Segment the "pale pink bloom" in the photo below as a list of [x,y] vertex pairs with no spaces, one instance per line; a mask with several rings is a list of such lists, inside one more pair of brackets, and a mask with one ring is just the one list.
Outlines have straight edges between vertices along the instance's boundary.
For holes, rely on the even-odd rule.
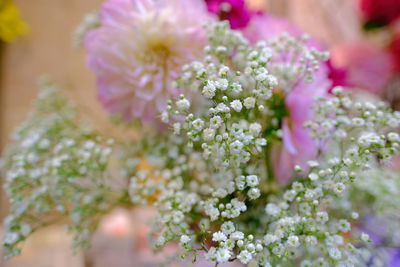
[[336,46],[332,50],[332,62],[338,67],[347,69],[347,79],[350,86],[380,95],[384,90],[392,74],[393,67],[393,63],[388,52],[377,46],[371,43],[363,41]]
[[103,5],[100,11],[101,27],[89,32],[84,41],[88,54],[88,66],[95,73],[98,89],[98,98],[108,112],[120,115],[127,121],[137,118],[150,123],[154,122],[160,112],[164,110],[168,99],[178,93],[172,85],[183,65],[199,58],[206,42],[206,33],[203,26],[210,18],[206,6],[202,0],[108,0]]
[[315,74],[315,80],[311,83],[302,82],[294,88],[292,92],[288,93],[286,97],[285,103],[289,113],[288,117],[284,118],[282,125],[282,132],[283,146],[280,150],[275,148],[274,160],[275,166],[274,170],[279,182],[284,185],[290,182],[292,178],[295,165],[300,165],[305,171],[307,168],[307,161],[314,159],[317,155],[318,145],[315,140],[311,138],[309,129],[304,128],[305,122],[314,118],[314,113],[312,107],[314,103],[314,98],[320,96],[327,96],[331,83],[328,77],[328,69],[326,65],[320,64],[320,71]]
[[271,38],[277,37],[284,32],[288,33],[295,36],[298,36],[303,33],[300,29],[291,23],[287,19],[267,14],[257,14],[252,17],[250,22],[247,27],[243,30],[243,34],[252,42],[254,43],[260,40],[267,40]]
[[[313,119],[314,115],[312,108],[314,101],[314,97],[327,95],[332,83],[329,77],[329,70],[328,66],[325,62],[319,64],[319,71],[314,74],[314,80],[310,83],[303,81],[297,84],[291,91],[286,93],[285,98],[285,105],[288,110],[289,116],[283,119],[282,127],[283,139],[283,144],[274,146],[272,155],[274,170],[277,179],[280,184],[287,184],[292,179],[294,167],[297,164],[306,169],[306,162],[316,157],[318,148],[316,143],[310,136],[309,130],[303,127],[305,122]],[[262,40],[267,40],[278,36],[285,32],[297,37],[303,34],[301,30],[284,18],[280,18],[270,15],[260,15],[254,16],[248,27],[244,31],[245,36],[250,39],[253,43]],[[321,50],[324,47],[312,38],[307,42],[307,46]]]
[[108,235],[112,237],[125,237],[131,234],[132,232],[131,218],[130,214],[127,210],[121,209],[116,209],[106,216],[103,220],[100,226],[100,231],[101,231]]

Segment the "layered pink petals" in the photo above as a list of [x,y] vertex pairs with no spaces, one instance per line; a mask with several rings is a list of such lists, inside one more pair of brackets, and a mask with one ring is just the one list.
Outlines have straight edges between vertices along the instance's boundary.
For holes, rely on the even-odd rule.
[[172,85],[179,73],[182,66],[200,57],[206,40],[206,35],[203,25],[210,19],[205,4],[200,0],[108,0],[103,5],[100,12],[101,22],[101,27],[89,32],[85,39],[85,46],[88,52],[88,66],[95,73],[98,90],[98,98],[108,112],[122,116],[127,122],[137,117],[146,123],[154,123],[159,113],[164,110],[167,100],[178,93]]

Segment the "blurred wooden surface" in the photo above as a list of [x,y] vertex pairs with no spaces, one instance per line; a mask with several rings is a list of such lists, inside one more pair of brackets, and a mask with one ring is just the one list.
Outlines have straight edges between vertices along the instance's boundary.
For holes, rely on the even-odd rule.
[[16,42],[4,47],[4,55],[2,63],[1,96],[0,101],[2,129],[0,133],[0,147],[4,147],[7,142],[10,133],[25,117],[31,106],[31,102],[38,92],[37,81],[43,75],[47,75],[66,88],[76,94],[84,101],[88,99],[95,99],[95,89],[92,76],[85,66],[83,49],[74,49],[71,45],[72,34],[77,25],[81,22],[83,15],[96,9],[102,1],[98,0],[38,0],[32,1],[16,0],[15,4],[19,7],[24,18],[30,26],[29,34],[21,38]]
[[22,255],[8,261],[4,260],[2,256],[0,259],[0,266],[3,267],[74,267],[84,267],[83,260],[83,255],[80,253],[74,253],[71,249],[71,238],[61,226],[51,226],[44,230],[38,232],[31,236],[31,238],[25,243]]

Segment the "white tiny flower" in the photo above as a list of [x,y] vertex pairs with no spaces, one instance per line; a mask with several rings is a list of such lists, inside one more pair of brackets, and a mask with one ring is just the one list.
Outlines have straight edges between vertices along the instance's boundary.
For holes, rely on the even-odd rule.
[[260,190],[257,188],[251,188],[248,192],[247,194],[250,199],[253,200],[258,198],[259,196],[260,198]]
[[226,235],[228,235],[234,232],[235,231],[235,227],[233,223],[234,222],[228,221],[224,223],[221,226],[221,231]]
[[222,112],[226,113],[230,111],[230,108],[223,103],[219,103],[216,108],[216,109],[218,112]]
[[3,242],[4,242],[4,244],[12,245],[16,243],[20,237],[18,233],[10,232],[9,232],[5,234]]
[[387,136],[388,140],[392,142],[399,142],[400,140],[399,134],[394,132],[390,132]]
[[251,253],[246,250],[242,250],[238,256],[237,257],[240,261],[243,264],[247,264],[252,260],[252,256]]
[[323,223],[327,222],[329,218],[327,212],[317,212],[316,217],[316,221],[322,223]]
[[319,163],[318,162],[314,160],[311,160],[307,162],[308,166],[312,168],[318,167],[319,165]]
[[370,243],[371,241],[371,240],[368,234],[364,233],[362,233],[361,236],[361,240],[364,242]]
[[290,236],[288,237],[288,241],[287,241],[289,246],[292,247],[296,248],[297,247],[300,245],[299,238],[296,236]]
[[359,127],[363,126],[365,122],[364,119],[360,118],[353,118],[352,121],[353,125],[357,127]]
[[215,129],[209,128],[208,128],[204,130],[203,133],[203,137],[205,141],[212,141],[214,139],[215,133]]
[[272,243],[278,240],[277,236],[270,234],[266,234],[263,239],[264,244],[267,246]]
[[215,208],[210,209],[208,212],[209,217],[210,215],[210,220],[213,221],[217,220],[220,214],[220,213],[219,209]]
[[221,78],[223,79],[219,79],[216,83],[216,87],[223,91],[225,91],[228,87],[229,84],[227,79]]
[[246,177],[246,182],[248,186],[253,187],[257,186],[259,183],[258,177],[255,175],[250,175]]
[[343,87],[339,86],[335,86],[332,90],[332,92],[335,96],[339,96],[343,94]]
[[219,76],[223,76],[227,75],[227,74],[229,71],[229,67],[223,65],[219,70],[218,74]]
[[358,219],[359,218],[359,214],[356,212],[352,212],[351,214],[351,218],[354,220]]
[[185,98],[178,100],[176,103],[177,107],[180,111],[184,111],[188,110],[190,106],[190,102],[186,99]]
[[280,211],[280,208],[276,205],[274,203],[270,203],[266,205],[266,210],[265,208],[266,213],[270,215],[275,217],[279,215]]
[[21,225],[21,234],[24,236],[28,236],[32,231],[32,229],[30,225],[25,223]]
[[235,83],[232,83],[231,88],[232,86],[232,91],[234,94],[238,94],[242,92],[242,88],[241,84],[237,83],[233,82]]
[[309,213],[310,215],[311,208],[309,204],[304,202],[299,205],[299,210],[303,213],[308,215]]
[[298,193],[294,190],[287,190],[284,194],[283,198],[288,201],[292,202],[297,194]]
[[283,254],[285,250],[284,246],[281,244],[279,244],[272,249],[272,253],[274,253],[274,254],[279,256]]
[[166,242],[166,241],[165,237],[161,235],[161,236],[158,237],[156,241],[156,244],[154,244],[158,247],[164,246]]
[[266,80],[267,78],[267,74],[265,73],[261,73],[259,74],[254,78],[258,81],[262,81],[261,82]]
[[267,144],[267,140],[264,138],[258,138],[257,140],[256,138],[255,146],[256,144],[256,148],[260,153],[262,150],[262,146],[266,146]]
[[242,109],[242,104],[240,100],[235,100],[230,103],[231,108],[235,110],[236,112],[240,112]]
[[191,238],[190,237],[186,235],[182,235],[180,239],[180,243],[182,244],[186,244],[190,242]]
[[251,125],[250,123],[249,129],[250,133],[254,135],[254,136],[258,136],[260,133],[262,129],[261,125],[258,123],[252,123]]
[[238,140],[235,141],[230,144],[230,152],[235,155],[237,155],[241,153],[243,148],[243,143]]
[[217,249],[215,247],[211,247],[208,251],[205,256],[206,259],[210,261],[216,261],[217,259],[216,252],[217,254]]
[[350,231],[351,227],[349,222],[347,220],[341,219],[343,220],[339,220],[338,225],[339,232],[340,231],[346,233]]
[[315,246],[318,242],[315,236],[306,236],[305,239],[306,244],[309,246]]
[[247,97],[244,101],[243,103],[246,108],[249,109],[250,109],[255,107],[256,99],[253,97]]
[[342,253],[336,248],[329,248],[328,253],[329,251],[329,255],[332,259],[339,260],[340,260],[342,256]]
[[298,172],[302,172],[303,170],[301,166],[299,165],[295,165],[294,168],[295,171]]
[[213,235],[212,240],[216,242],[226,241],[227,239],[226,235],[223,232],[219,231],[218,232],[214,232]]
[[274,76],[272,75],[268,75],[267,78],[268,83],[271,88],[276,87],[278,84],[278,79]]
[[193,128],[197,131],[201,131],[202,130],[204,126],[204,122],[203,120],[198,118],[199,119],[194,120],[192,123]]
[[210,99],[214,97],[215,95],[216,89],[215,85],[212,81],[208,81],[206,86],[203,87],[203,89],[202,93],[206,98],[210,98]]
[[218,129],[222,124],[223,121],[222,120],[220,116],[217,115],[213,117],[210,120],[210,127],[214,129]]
[[173,220],[174,223],[177,224],[183,221],[184,217],[184,215],[181,211],[177,210],[175,211],[174,211],[172,216]]
[[169,116],[168,112],[165,111],[161,113],[161,121],[165,123],[168,123],[169,121]]
[[346,187],[345,186],[343,183],[336,183],[335,185],[334,183],[333,190],[336,194],[340,194],[344,191]]
[[233,232],[230,236],[231,239],[234,240],[242,240],[244,237],[244,233],[239,231],[235,231],[237,232]]
[[296,191],[296,192],[300,192],[304,190],[304,188],[303,184],[302,184],[298,182],[293,182],[292,187],[292,189]]
[[313,181],[315,181],[319,179],[319,178],[318,174],[314,173],[310,173],[308,176],[309,179]]
[[228,261],[232,255],[232,253],[229,249],[225,248],[219,248],[216,253],[216,259],[218,263],[221,263],[228,262]]
[[173,124],[174,134],[178,135],[179,133],[180,135],[181,128],[181,124],[178,122]]
[[300,265],[300,267],[312,267],[313,265],[311,261],[307,260],[303,260]]
[[249,243],[246,247],[246,250],[250,252],[254,252],[255,251],[255,247],[253,243]]

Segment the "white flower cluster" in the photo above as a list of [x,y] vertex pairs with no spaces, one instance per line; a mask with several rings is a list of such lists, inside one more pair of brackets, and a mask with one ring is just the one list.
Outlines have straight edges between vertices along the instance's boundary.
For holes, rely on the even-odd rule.
[[363,172],[358,181],[350,186],[337,202],[331,202],[330,209],[337,214],[351,214],[352,219],[360,221],[355,230],[355,233],[366,230],[377,239],[381,240],[379,246],[367,246],[362,251],[363,257],[369,261],[372,266],[383,266],[388,260],[388,253],[387,248],[396,247],[400,247],[400,215],[398,202],[400,202],[400,184],[399,173],[383,167],[370,169]]
[[34,231],[64,216],[70,216],[69,230],[75,233],[75,245],[87,246],[90,235],[97,223],[97,215],[103,213],[114,200],[109,193],[110,189],[107,185],[104,172],[111,153],[112,140],[105,140],[90,130],[76,124],[73,107],[59,94],[53,85],[45,84],[40,96],[36,103],[36,108],[27,121],[19,128],[14,137],[17,144],[11,147],[4,159],[7,170],[6,174],[5,189],[9,196],[11,213],[5,220],[5,232],[4,244],[7,249],[7,257],[16,255],[20,252],[19,248],[20,242],[25,240]]
[[[378,161],[387,159],[396,153],[399,142],[398,135],[390,131],[399,125],[400,115],[393,113],[384,104],[355,103],[339,88],[335,88],[333,97],[318,100],[315,107],[316,119],[306,124],[310,132],[320,145],[318,159],[309,162],[308,171],[296,167],[298,179],[285,191],[271,189],[262,170],[269,169],[264,163],[271,155],[262,155],[271,138],[265,130],[269,124],[267,120],[270,107],[270,99],[274,97],[274,89],[279,84],[287,91],[293,86],[294,77],[310,81],[313,70],[309,64],[315,66],[317,61],[325,59],[327,54],[308,50],[293,38],[286,36],[281,37],[294,47],[300,47],[306,59],[297,64],[299,71],[292,75],[278,75],[287,72],[280,60],[273,60],[279,45],[275,41],[270,44],[258,43],[253,50],[237,32],[229,31],[224,24],[220,24],[211,30],[210,38],[211,46],[206,48],[208,55],[203,62],[195,62],[185,68],[177,86],[192,88],[198,87],[204,100],[200,107],[183,94],[175,101],[170,101],[164,117],[170,119],[177,115],[184,117],[173,124],[174,134],[188,140],[183,142],[186,153],[201,152],[208,172],[207,182],[214,187],[207,192],[197,192],[196,199],[201,199],[183,219],[185,225],[191,226],[181,231],[187,241],[183,247],[187,253],[195,253],[203,249],[207,250],[206,259],[220,263],[237,259],[244,264],[255,262],[262,266],[273,266],[284,263],[293,264],[301,260],[301,266],[354,266],[362,262],[361,252],[343,236],[351,231],[351,221],[357,219],[353,212],[339,216],[331,212],[327,205],[342,195],[346,190],[366,168],[370,168]],[[220,226],[207,237],[206,233],[192,231],[193,225],[202,214],[208,216],[206,225]],[[364,234],[354,239],[358,242],[370,241]],[[265,214],[260,213],[261,202],[265,204]],[[223,231],[227,223],[234,232]],[[207,249],[207,240],[213,241],[212,246]],[[339,143],[341,151],[332,150]],[[197,179],[195,175],[188,179]],[[165,220],[160,216],[159,222]],[[182,238],[176,235],[175,240]]]

